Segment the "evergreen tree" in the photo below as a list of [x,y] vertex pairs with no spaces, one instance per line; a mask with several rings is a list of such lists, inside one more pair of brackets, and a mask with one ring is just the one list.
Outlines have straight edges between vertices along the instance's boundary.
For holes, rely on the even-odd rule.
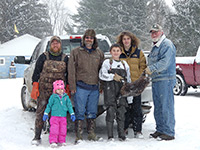
[[[0,29],[1,31],[0,36],[0,40],[1,42],[5,42],[11,39],[16,35],[20,36],[27,33],[37,37],[42,38],[50,34],[52,34],[52,28],[50,23],[49,22],[49,17],[47,11],[46,6],[40,3],[39,4],[39,0],[2,0],[0,4],[0,22],[1,24]],[[19,33],[15,33],[14,26],[15,24]]]
[[146,26],[147,10],[147,0],[97,0],[99,1],[93,0],[83,0],[79,2],[80,6],[78,9],[78,14],[74,15],[73,18],[76,24],[78,24],[78,31],[79,33],[83,33],[85,29],[90,28],[91,28],[95,29],[97,33],[106,34],[111,40],[113,43],[116,39],[116,36],[121,32],[127,30],[132,32],[141,39],[142,42],[141,47],[144,49],[148,49],[146,48],[147,42],[146,44],[148,37],[148,30]]
[[78,30],[78,32],[82,34],[86,29],[91,28],[95,29],[98,34],[98,32],[100,33],[105,27],[103,26],[107,24],[105,23],[111,21],[107,19],[109,19],[109,12],[107,9],[107,8],[106,4],[108,0],[101,1],[91,0],[83,0],[79,2],[80,6],[78,9],[78,14],[72,16],[72,18],[74,21]]
[[173,4],[173,5],[175,9],[175,13],[172,14],[169,19],[170,19],[171,23],[170,33],[169,34],[171,38],[174,42],[177,48],[177,55],[184,56],[195,56],[197,51],[200,44],[200,21],[199,17],[200,11],[200,1],[198,0],[175,0]]

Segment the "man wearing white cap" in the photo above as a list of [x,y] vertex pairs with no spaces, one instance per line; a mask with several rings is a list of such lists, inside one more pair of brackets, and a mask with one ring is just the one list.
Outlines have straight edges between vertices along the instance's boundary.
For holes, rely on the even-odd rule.
[[175,61],[176,53],[176,49],[173,43],[168,39],[166,37],[163,32],[162,28],[159,24],[155,24],[151,27],[150,31],[151,37],[153,43],[153,47],[148,57],[148,65],[146,69],[146,73],[148,73],[152,79],[152,88],[154,107],[154,116],[156,123],[156,131],[149,136],[160,140],[173,140],[175,137],[175,132],[174,128],[175,128],[174,105],[174,100],[173,89],[175,85],[176,75],[176,65]]

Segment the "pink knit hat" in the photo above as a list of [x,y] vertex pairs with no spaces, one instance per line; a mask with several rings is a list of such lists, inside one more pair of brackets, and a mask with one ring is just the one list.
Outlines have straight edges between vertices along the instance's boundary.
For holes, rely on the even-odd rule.
[[53,92],[54,94],[56,90],[59,89],[63,89],[65,92],[65,86],[63,81],[61,80],[55,80],[57,81],[53,82]]

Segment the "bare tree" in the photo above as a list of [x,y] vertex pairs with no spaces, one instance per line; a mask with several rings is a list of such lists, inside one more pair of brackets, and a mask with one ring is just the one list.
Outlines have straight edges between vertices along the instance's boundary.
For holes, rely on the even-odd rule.
[[69,19],[70,19],[68,7],[67,9],[64,5],[64,1],[62,0],[43,0],[48,6],[50,19],[50,23],[52,24],[53,32],[56,35],[63,35],[65,32],[64,27],[65,23],[66,25]]

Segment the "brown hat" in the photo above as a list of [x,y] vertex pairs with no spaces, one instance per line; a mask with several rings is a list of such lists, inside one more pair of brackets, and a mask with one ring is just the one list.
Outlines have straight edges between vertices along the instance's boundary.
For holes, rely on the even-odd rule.
[[50,44],[55,40],[60,43],[61,43],[61,41],[60,37],[56,36],[52,36],[54,37],[51,37],[50,42]]
[[150,32],[155,31],[162,31],[162,27],[158,24],[154,24],[150,29]]
[[89,29],[85,31],[84,37],[88,36],[95,37],[96,35],[95,31],[93,29]]

